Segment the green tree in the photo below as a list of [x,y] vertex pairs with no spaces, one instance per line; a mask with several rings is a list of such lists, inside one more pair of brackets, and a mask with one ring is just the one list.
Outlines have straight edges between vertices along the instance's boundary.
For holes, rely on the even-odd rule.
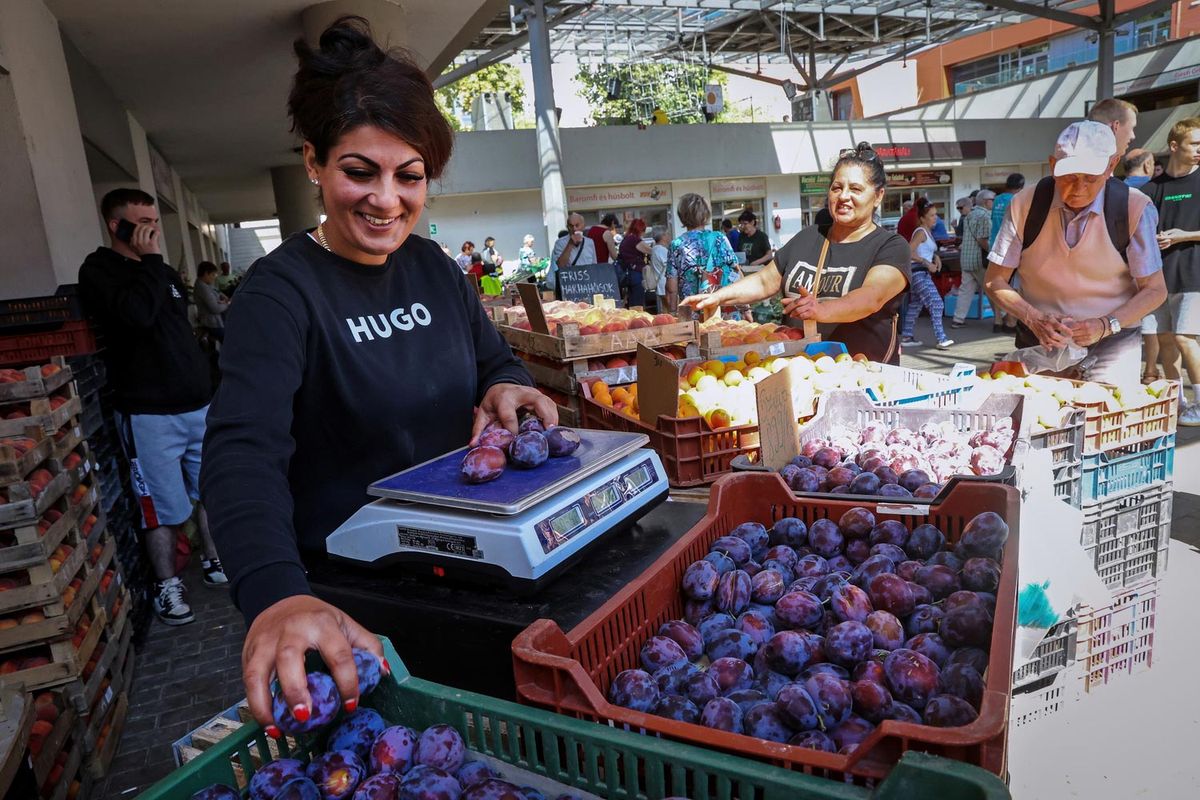
[[[471,112],[475,98],[486,92],[499,93],[507,92],[510,97],[514,121],[525,111],[525,87],[519,70],[511,64],[499,63],[480,70],[438,90],[436,95],[438,103],[454,130],[462,130],[460,119],[462,114]],[[451,65],[446,71],[454,69],[456,65]]]
[[[661,109],[672,123],[691,123],[704,122],[703,105],[705,86],[710,83],[725,84],[725,76],[702,65],[668,61],[659,63],[607,64],[591,65],[581,64],[576,79],[582,96],[590,106],[595,124],[634,124],[650,122],[655,108]],[[616,87],[615,99],[609,92]],[[619,81],[619,87],[611,85],[614,80]]]

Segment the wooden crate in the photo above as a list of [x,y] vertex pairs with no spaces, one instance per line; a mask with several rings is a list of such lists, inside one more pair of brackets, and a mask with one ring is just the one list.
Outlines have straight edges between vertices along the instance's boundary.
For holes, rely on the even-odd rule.
[[[246,702],[242,700],[239,704],[224,711],[174,743],[173,748],[178,764],[185,764],[198,757],[246,724],[254,722]],[[242,769],[240,760],[235,757],[230,762],[238,787],[245,787],[248,781]],[[261,766],[262,760],[258,742],[253,740],[248,749],[250,757],[256,769]],[[265,736],[269,756],[268,761],[280,758],[279,742]],[[295,752],[297,740],[286,736],[282,739],[288,746],[290,752]]]
[[86,773],[93,779],[101,779],[107,774],[117,751],[124,726],[128,713],[128,692],[123,692],[119,696],[110,714],[111,727],[106,737],[98,743],[98,749],[90,755],[86,765]]
[[0,411],[8,412],[20,407],[28,416],[15,419],[0,420],[0,436],[21,435],[26,427],[35,426],[40,427],[47,433],[54,433],[65,426],[82,412],[82,404],[73,384],[68,384],[55,396],[64,396],[67,402],[55,408],[51,408],[51,397],[39,397],[18,403],[0,407]]
[[[30,763],[38,786],[43,785],[47,779],[57,757],[64,749],[73,734],[78,732],[78,713],[61,691],[57,691],[55,704],[59,711],[59,715],[43,742],[41,750],[36,754],[30,753]],[[34,694],[30,694],[31,701]]]
[[654,326],[624,331],[581,335],[578,325],[571,323],[560,325],[557,335],[535,333],[503,324],[496,326],[512,347],[523,351],[561,360],[585,357],[611,356],[635,351],[639,343],[651,348],[676,344],[695,343],[699,336],[696,322],[676,322],[669,325]]
[[42,797],[46,800],[66,800],[71,784],[80,777],[80,773],[85,753],[82,738],[77,729],[67,745],[70,755],[65,764],[58,782],[51,787],[42,784],[43,792]]
[[22,371],[25,375],[25,380],[11,383],[0,383],[0,404],[28,400],[49,395],[71,381],[73,377],[71,369],[63,356],[54,356],[47,362],[59,366],[59,371],[45,378],[41,372],[42,365],[25,367]]
[[55,432],[52,447],[52,456],[61,460],[75,448],[85,438],[81,426],[77,420],[72,420],[67,425]]
[[[127,661],[131,647],[132,627],[122,623],[120,635],[116,634],[115,628],[109,631],[110,638],[105,649],[105,654],[98,663],[91,677],[101,676],[94,695],[90,698],[89,711],[86,720],[85,740],[89,753],[96,748],[100,730],[120,696],[127,694],[133,679],[133,670]],[[106,687],[104,678],[108,679]],[[103,671],[101,667],[102,661],[104,665]]]
[[0,548],[0,573],[24,569],[44,563],[50,555],[66,537],[69,531],[77,526],[77,509],[71,507],[66,498],[59,497],[43,514],[53,511],[63,514],[43,534],[39,529],[41,518],[17,527],[0,531],[3,539],[14,543]]
[[27,758],[26,750],[35,720],[33,698],[25,693],[10,690],[0,693],[0,797],[9,797],[9,791],[13,780]]
[[[82,576],[82,584],[70,606],[62,604],[60,597],[57,605],[50,607],[51,614],[45,609],[41,609],[46,619],[40,622],[23,624],[0,631],[0,654],[29,647],[35,644],[71,636],[84,612],[90,610],[95,617],[95,610],[104,608],[96,596],[99,580],[99,572],[94,570],[89,575],[87,569],[81,566],[74,577]],[[62,608],[61,613],[53,613],[54,608]],[[26,609],[18,614],[30,611]]]
[[83,677],[83,700],[88,710],[94,710],[100,700],[105,679],[108,678],[111,686],[117,683],[116,677],[124,677],[124,662],[129,650],[133,626],[128,624],[129,603],[126,596],[126,601],[122,603],[116,617],[105,631],[106,641],[102,643],[103,651],[91,673]]
[[97,617],[93,619],[88,632],[78,648],[69,640],[62,640],[35,647],[42,651],[39,655],[49,654],[50,663],[5,674],[0,674],[0,687],[9,686],[22,686],[27,691],[58,685],[77,679],[96,646],[105,627],[104,611],[97,606],[96,611]]
[[0,439],[0,486],[4,486],[24,480],[36,467],[51,456],[53,451],[53,441],[40,427],[27,427],[20,436],[9,436],[8,439],[29,438],[37,444],[23,454],[5,439]]
[[705,359],[718,359],[725,357],[743,358],[747,353],[756,352],[763,358],[774,357],[791,357],[802,354],[808,345],[821,341],[819,336],[795,340],[762,342],[739,345],[722,345],[720,331],[702,331],[700,332],[699,347],[700,356]]
[[71,474],[54,465],[53,461],[44,462],[51,471],[59,470],[45,487],[40,494],[34,495],[27,480],[13,483],[0,490],[0,496],[5,497],[7,501],[0,504],[0,529],[13,528],[28,523],[36,524],[37,520],[60,498],[71,488],[72,478]]
[[[59,469],[70,473],[73,488],[84,482],[97,466],[95,459],[87,442],[82,440],[77,445],[61,457],[52,455],[51,462]],[[71,466],[67,466],[67,462],[73,454],[79,456]]]
[[48,608],[47,616],[65,613],[65,608],[62,603],[63,592],[68,584],[79,572],[86,555],[85,541],[79,535],[77,529],[72,528],[73,533],[67,536],[65,540],[75,548],[55,573],[47,562],[28,569],[29,584],[16,587],[0,592],[0,616],[35,607]]
[[[573,395],[582,395],[582,383],[591,381],[600,380],[609,385],[620,385],[637,382],[636,351],[629,353],[615,354],[626,358],[629,366],[607,369],[589,369],[587,358],[583,358],[557,362],[551,365],[543,363],[539,360],[523,359],[524,365],[537,384]],[[695,344],[686,344],[684,358],[700,358],[700,352]]]

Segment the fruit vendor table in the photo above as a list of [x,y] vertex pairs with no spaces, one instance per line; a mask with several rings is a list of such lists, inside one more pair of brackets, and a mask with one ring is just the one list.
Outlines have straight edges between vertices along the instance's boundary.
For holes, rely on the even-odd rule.
[[515,699],[511,649],[512,639],[536,619],[552,619],[564,630],[570,630],[648,568],[667,548],[697,523],[707,507],[703,504],[668,501],[656,507],[631,528],[610,534],[580,561],[534,595],[519,597],[494,588],[445,583],[395,570],[371,571],[331,561],[309,564],[309,580],[317,596],[344,610],[367,628],[390,639],[412,673],[418,677],[506,699]]

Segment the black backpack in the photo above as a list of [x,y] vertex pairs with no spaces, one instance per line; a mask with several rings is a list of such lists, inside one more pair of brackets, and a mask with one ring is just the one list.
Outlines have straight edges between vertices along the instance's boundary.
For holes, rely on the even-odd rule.
[[[1128,207],[1129,197],[1129,187],[1122,181],[1111,176],[1105,183],[1104,218],[1109,238],[1118,251],[1123,261],[1128,262],[1127,251],[1130,239]],[[1022,250],[1027,250],[1033,245],[1041,231],[1048,215],[1055,195],[1055,185],[1053,177],[1045,177],[1040,180],[1036,186],[1028,215],[1025,221],[1022,233]]]

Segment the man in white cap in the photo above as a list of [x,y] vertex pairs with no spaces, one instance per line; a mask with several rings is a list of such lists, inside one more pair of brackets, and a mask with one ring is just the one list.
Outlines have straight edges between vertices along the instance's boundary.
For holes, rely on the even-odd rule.
[[[1001,310],[1018,318],[1017,347],[1040,345],[1059,349],[1073,343],[1090,351],[1078,367],[1083,378],[1126,386],[1137,384],[1141,363],[1139,321],[1167,298],[1156,234],[1158,213],[1145,195],[1117,181],[1107,182],[1120,157],[1116,139],[1110,127],[1086,120],[1069,125],[1059,136],[1049,162],[1053,176],[1021,191],[1012,200],[990,255],[985,286]],[[1019,294],[1009,283],[1015,271],[1022,277]]]

